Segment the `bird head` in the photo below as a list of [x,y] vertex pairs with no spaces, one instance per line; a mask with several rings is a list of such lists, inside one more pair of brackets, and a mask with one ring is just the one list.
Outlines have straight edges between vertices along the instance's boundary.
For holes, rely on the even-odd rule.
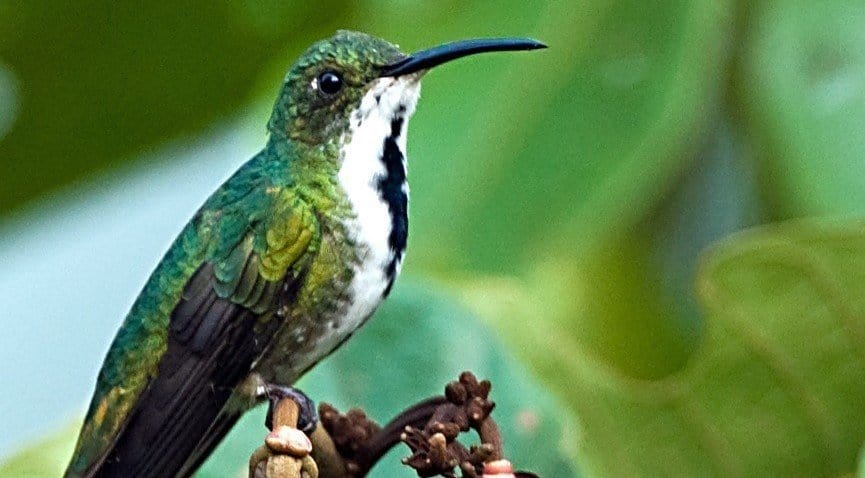
[[313,44],[288,71],[268,126],[271,134],[310,145],[319,145],[345,137],[353,125],[359,125],[373,116],[388,125],[394,117],[409,118],[414,110],[420,90],[420,78],[431,68],[455,59],[482,52],[544,48],[544,44],[528,39],[491,39],[469,40],[447,44],[408,55],[389,42],[360,32],[340,31],[331,37]]

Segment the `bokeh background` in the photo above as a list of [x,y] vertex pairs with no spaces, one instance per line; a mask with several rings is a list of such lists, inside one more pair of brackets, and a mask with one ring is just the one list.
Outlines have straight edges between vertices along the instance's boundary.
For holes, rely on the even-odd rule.
[[[413,50],[456,39],[481,36],[533,36],[551,46],[543,52],[486,55],[449,64],[428,75],[410,131],[411,226],[408,259],[393,296],[368,327],[301,383],[313,398],[346,407],[361,404],[380,422],[440,388],[465,368],[490,378],[512,461],[547,476],[836,476],[855,473],[865,431],[865,232],[859,220],[865,208],[865,4],[860,0],[805,1],[661,0],[575,0],[546,2],[198,0],[175,2],[0,2],[0,458],[0,476],[55,476],[66,463],[104,351],[139,289],[175,235],[207,195],[262,145],[270,107],[286,68],[312,42],[343,28],[367,31]],[[243,476],[247,457],[263,436],[261,410],[242,422],[200,476]],[[400,449],[374,471],[380,476],[411,476],[395,462],[407,452]]]

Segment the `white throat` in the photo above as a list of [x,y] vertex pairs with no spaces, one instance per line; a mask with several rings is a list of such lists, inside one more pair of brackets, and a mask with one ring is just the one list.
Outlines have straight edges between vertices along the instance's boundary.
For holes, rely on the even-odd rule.
[[420,89],[418,76],[378,79],[350,117],[350,123],[340,155],[341,164],[338,174],[338,180],[354,212],[354,217],[347,220],[347,232],[358,250],[358,262],[355,267],[354,276],[348,288],[348,303],[343,318],[334,326],[347,332],[352,331],[371,315],[387,293],[401,267],[407,223],[400,218],[405,216],[409,185],[405,182],[407,122],[415,109]]

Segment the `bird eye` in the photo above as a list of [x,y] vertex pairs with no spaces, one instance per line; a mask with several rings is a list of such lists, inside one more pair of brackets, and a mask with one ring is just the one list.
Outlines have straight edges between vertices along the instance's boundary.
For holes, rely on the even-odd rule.
[[327,71],[319,75],[318,80],[318,87],[321,92],[326,95],[334,95],[342,88],[343,82],[342,78],[336,73],[332,71]]

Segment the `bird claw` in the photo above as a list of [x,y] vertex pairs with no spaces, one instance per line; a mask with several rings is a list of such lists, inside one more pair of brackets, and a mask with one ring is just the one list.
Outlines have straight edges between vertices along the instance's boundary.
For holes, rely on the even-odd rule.
[[293,400],[298,406],[299,412],[296,428],[308,435],[312,433],[316,427],[318,422],[318,417],[314,403],[308,396],[295,387],[266,384],[264,394],[269,402],[265,425],[269,430],[273,430],[273,416],[275,407],[280,400],[287,398]]

